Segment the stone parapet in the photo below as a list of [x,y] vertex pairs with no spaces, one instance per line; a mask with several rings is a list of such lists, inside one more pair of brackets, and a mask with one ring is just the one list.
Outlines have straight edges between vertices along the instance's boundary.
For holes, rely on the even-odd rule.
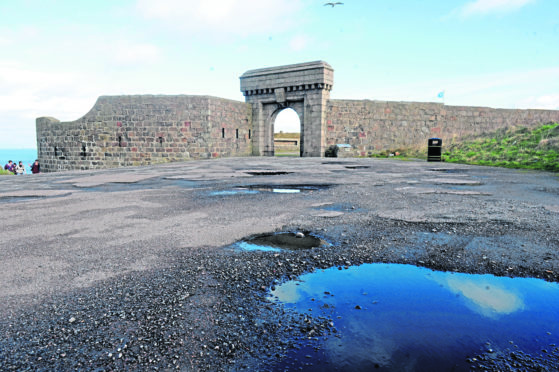
[[326,122],[326,136],[327,146],[339,145],[344,156],[366,156],[386,150],[393,150],[403,147],[426,147],[428,138],[437,137],[443,139],[443,145],[469,135],[477,135],[494,131],[500,128],[519,126],[532,127],[540,124],[559,121],[559,111],[545,110],[496,109],[485,107],[449,106],[438,103],[374,101],[364,100],[329,100],[327,107]]
[[144,165],[184,160],[248,155],[252,152],[250,139],[251,111],[250,106],[244,103],[210,96],[167,96],[139,95],[137,96],[102,96],[85,116],[73,122],[61,122],[53,118],[38,118],[36,123],[38,144],[38,155],[44,172],[75,169],[92,169],[139,165]]
[[241,86],[241,90],[245,96],[259,95],[264,94],[272,94],[279,90],[286,92],[293,92],[320,89],[331,90],[333,83],[333,70],[331,66],[325,62],[321,61],[320,61],[251,70],[244,73],[240,78]]

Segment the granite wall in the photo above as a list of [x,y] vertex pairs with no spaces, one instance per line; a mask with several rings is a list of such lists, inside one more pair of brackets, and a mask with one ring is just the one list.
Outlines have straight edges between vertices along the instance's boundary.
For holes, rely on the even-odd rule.
[[475,135],[494,131],[500,128],[519,126],[530,127],[549,122],[559,122],[559,111],[547,110],[539,110],[495,109],[484,107],[448,106],[438,103],[373,101],[365,100],[329,100],[326,112],[326,148],[330,145],[341,145],[337,156],[365,156],[385,150],[393,150],[412,147],[427,149],[427,139],[434,137],[443,138],[443,152],[444,145],[468,135]]
[[252,107],[246,103],[208,96],[167,96],[139,95],[137,96],[103,96],[99,98],[92,109],[80,119],[70,122],[61,122],[53,118],[43,117],[36,120],[37,129],[38,154],[41,164],[41,170],[47,172],[76,169],[91,169],[152,164],[193,159],[239,156],[246,156],[252,153],[251,143]]
[[[252,147],[254,136],[257,132],[253,118],[254,110],[252,104],[208,96],[160,96],[141,95],[137,96],[102,96],[85,116],[73,122],[61,122],[53,118],[43,117],[37,119],[38,156],[43,170],[49,172],[62,170],[107,168],[221,157],[248,156],[255,154]],[[426,150],[428,137],[443,138],[443,151],[446,144],[465,136],[491,132],[499,128],[522,126],[529,127],[548,122],[559,122],[559,111],[498,109],[482,107],[447,106],[439,103],[395,102],[360,100],[326,100],[324,106],[324,123],[320,134],[306,130],[301,137],[301,142],[320,142],[322,148],[339,145],[338,157],[366,156],[384,151],[413,147]],[[273,134],[268,130],[267,142],[273,143]],[[275,111],[278,104],[269,104]]]

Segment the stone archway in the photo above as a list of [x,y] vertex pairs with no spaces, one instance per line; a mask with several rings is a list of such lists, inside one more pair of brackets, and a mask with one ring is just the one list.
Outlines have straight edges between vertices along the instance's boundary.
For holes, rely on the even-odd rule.
[[293,108],[288,107],[277,110],[272,117],[274,137],[274,156],[302,156],[303,151],[303,147],[300,142],[301,136],[301,125],[302,121],[300,116]]
[[274,156],[273,123],[278,113],[285,108],[291,108],[296,111],[299,116],[301,125],[301,156],[314,157],[324,156],[325,144],[325,120],[326,106],[333,83],[333,68],[324,61],[313,62],[259,69],[246,71],[240,78],[242,91],[245,97],[246,102],[252,104],[252,124],[253,130],[252,143],[253,147],[252,154],[259,156]]
[[[303,134],[305,126],[304,123],[304,102],[302,99],[301,101],[287,102],[285,104],[269,103],[263,103],[264,121],[263,125],[265,130],[264,137],[266,141],[264,144],[265,148],[264,153],[260,154],[266,156],[274,156],[275,154],[273,145],[274,143],[274,125],[277,115],[286,108],[291,108],[296,112],[299,118],[300,126],[300,156],[313,156],[311,155],[303,155],[305,152],[305,142]],[[253,143],[253,155],[254,153],[254,141]],[[254,118],[253,120],[253,128],[254,126]]]

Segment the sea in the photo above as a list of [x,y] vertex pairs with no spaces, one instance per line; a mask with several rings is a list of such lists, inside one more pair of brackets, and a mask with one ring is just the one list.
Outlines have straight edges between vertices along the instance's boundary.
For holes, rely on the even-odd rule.
[[0,163],[3,169],[10,159],[15,163],[19,163],[19,161],[22,161],[25,167],[25,174],[31,174],[31,166],[37,158],[37,148],[31,148],[29,149],[0,149]]

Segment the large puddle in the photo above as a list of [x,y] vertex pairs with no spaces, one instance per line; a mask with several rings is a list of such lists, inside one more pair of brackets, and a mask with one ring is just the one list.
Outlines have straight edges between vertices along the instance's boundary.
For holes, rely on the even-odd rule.
[[297,280],[277,286],[269,298],[301,312],[319,316],[330,315],[338,332],[322,341],[316,341],[289,353],[281,365],[274,366],[273,370],[341,371],[459,371],[471,369],[468,359],[483,353],[496,354],[503,349],[517,349],[543,357],[559,343],[559,284],[536,279],[510,278],[434,271],[409,265],[391,264],[367,264],[345,270],[333,268],[303,275]]

